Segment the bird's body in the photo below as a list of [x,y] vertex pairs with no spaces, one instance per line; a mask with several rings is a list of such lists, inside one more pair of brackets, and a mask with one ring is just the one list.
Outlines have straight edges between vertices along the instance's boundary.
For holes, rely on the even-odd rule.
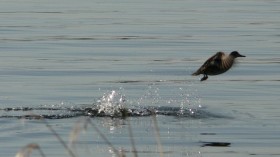
[[242,55],[240,55],[237,51],[233,51],[228,55],[223,52],[218,52],[207,60],[196,72],[191,75],[197,76],[196,75],[204,74],[203,75],[205,76],[200,80],[202,81],[206,80],[208,77],[208,75],[218,75],[223,73],[227,71],[231,68],[235,61],[235,58],[240,57],[246,57]]

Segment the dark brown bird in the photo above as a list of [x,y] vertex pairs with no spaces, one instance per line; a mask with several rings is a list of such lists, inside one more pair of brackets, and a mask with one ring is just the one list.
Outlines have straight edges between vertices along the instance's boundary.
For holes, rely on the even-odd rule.
[[228,55],[223,52],[218,52],[207,60],[197,71],[192,74],[194,76],[196,76],[202,74],[204,75],[202,79],[201,77],[201,81],[207,80],[209,74],[210,75],[218,75],[223,73],[230,69],[234,63],[236,58],[239,57],[245,57],[245,56],[240,54],[236,51],[233,51]]

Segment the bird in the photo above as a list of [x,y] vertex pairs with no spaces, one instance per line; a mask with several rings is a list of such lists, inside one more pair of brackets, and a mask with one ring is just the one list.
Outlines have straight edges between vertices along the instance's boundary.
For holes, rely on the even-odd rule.
[[232,67],[235,62],[235,59],[238,57],[247,57],[238,53],[240,52],[236,51],[233,51],[229,54],[225,54],[224,52],[220,51],[218,52],[207,60],[205,62],[197,71],[192,74],[193,76],[197,76],[198,75],[203,74],[203,76],[200,80],[200,81],[204,81],[208,79],[208,75],[218,75],[223,73],[227,71]]

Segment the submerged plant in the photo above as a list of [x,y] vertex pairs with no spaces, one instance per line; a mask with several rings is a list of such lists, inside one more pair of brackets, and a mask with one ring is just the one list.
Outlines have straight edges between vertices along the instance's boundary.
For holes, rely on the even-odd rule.
[[76,141],[77,141],[78,137],[80,134],[82,132],[87,130],[88,123],[88,119],[82,118],[84,119],[82,119],[77,122],[76,123],[71,132],[70,131],[69,141],[69,145],[72,146],[73,146]]
[[30,155],[33,151],[34,150],[38,150],[41,156],[44,157],[45,157],[45,156],[39,145],[35,143],[31,143],[27,145],[22,148],[15,156],[16,157],[29,157]]

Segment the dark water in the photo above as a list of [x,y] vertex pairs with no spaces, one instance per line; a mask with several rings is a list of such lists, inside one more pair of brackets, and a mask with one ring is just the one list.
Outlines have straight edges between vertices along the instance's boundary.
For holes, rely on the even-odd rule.
[[[27,0],[22,1],[12,0],[3,0],[0,6],[0,120],[0,156],[15,156],[20,149],[31,143],[38,144],[46,156],[70,156],[49,127],[53,128],[66,143],[70,145],[72,140],[71,150],[78,156],[117,156],[112,147],[102,138],[103,134],[117,150],[121,150],[127,156],[135,156],[130,140],[134,140],[137,156],[160,156],[160,152],[165,156],[235,156],[279,156],[280,136],[279,96],[280,78],[280,45],[280,2],[274,0],[260,1],[251,0],[199,1],[164,0],[146,1],[93,1],[85,0],[79,1],[69,0],[43,1]],[[236,50],[248,57],[240,59],[235,67],[226,73],[219,76],[210,76],[206,82],[200,82],[198,77],[190,76],[206,59],[218,51],[230,52]],[[39,151],[34,150],[31,156],[40,156]],[[160,131],[155,133],[157,125]],[[156,142],[160,136],[160,145]],[[87,130],[81,125],[88,125]],[[96,127],[103,133],[98,133]]]

